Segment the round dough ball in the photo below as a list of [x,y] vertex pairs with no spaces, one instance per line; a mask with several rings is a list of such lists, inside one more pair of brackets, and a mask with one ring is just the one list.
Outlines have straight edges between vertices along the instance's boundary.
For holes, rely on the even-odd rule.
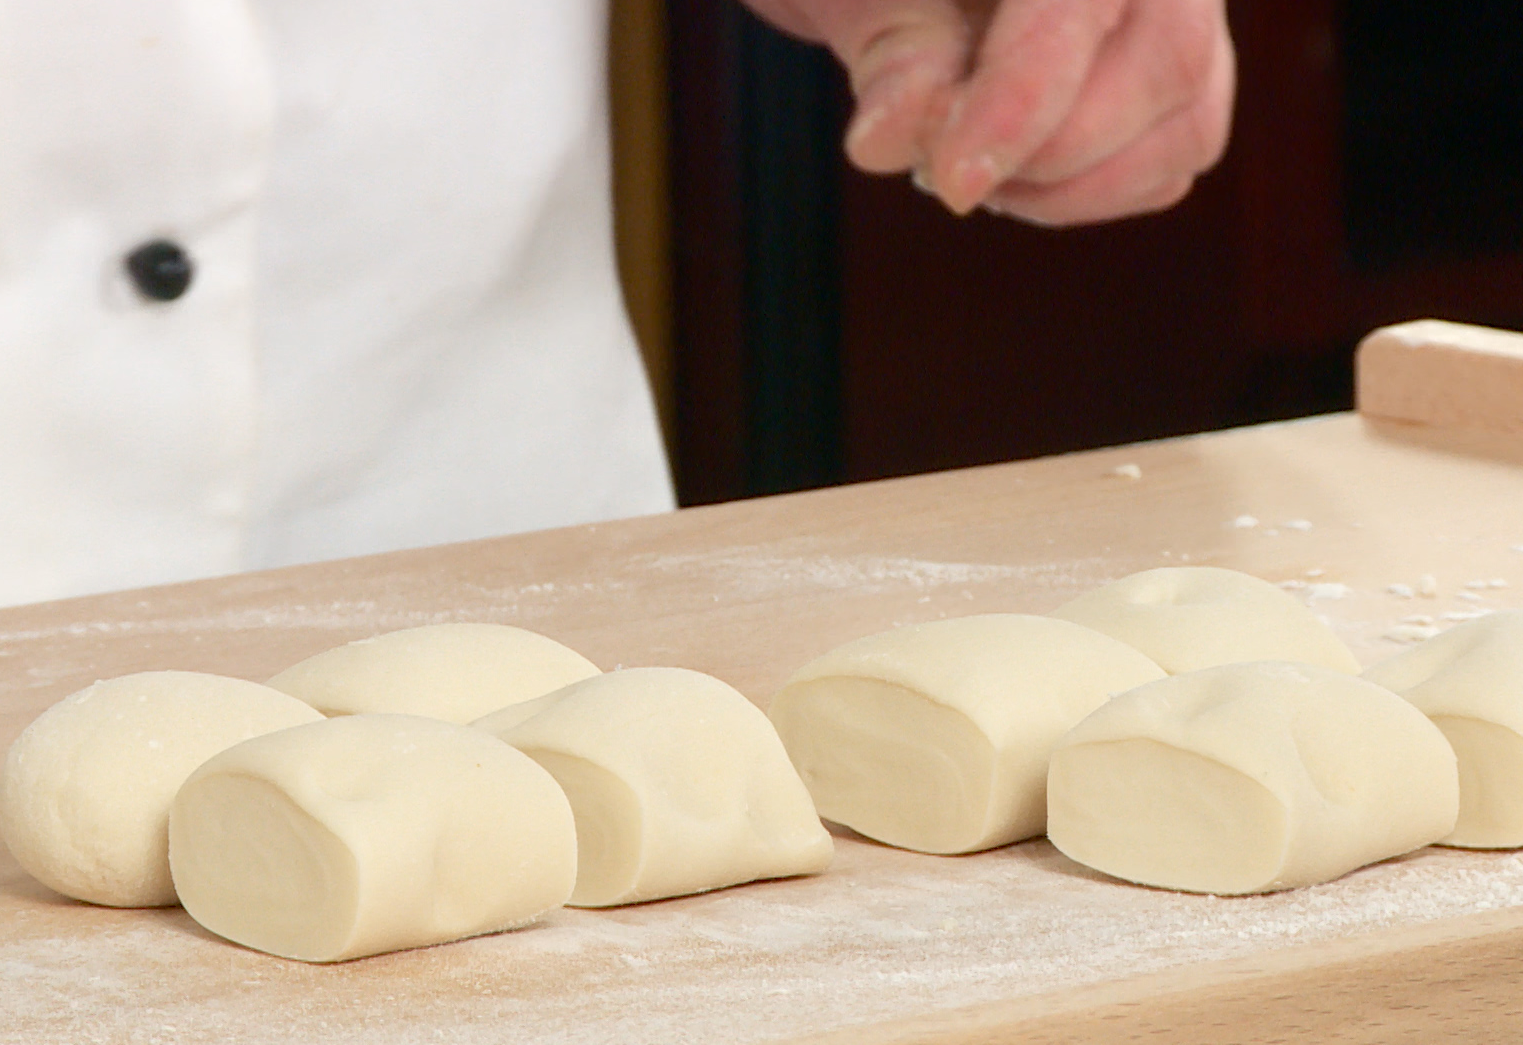
[[1080,626],[1039,616],[988,614],[918,624],[857,639],[801,667],[774,699],[769,715],[823,816],[882,842],[917,851],[948,854],[986,849],[1041,834],[1045,825],[1047,758],[1061,735],[1113,694],[1165,676],[1158,666],[1130,646]]
[[834,846],[766,716],[724,681],[687,669],[650,667],[621,670],[582,681],[538,701],[531,718],[515,706],[475,723],[543,764],[565,790],[575,814],[579,860],[573,906],[602,907],[707,891],[754,880],[820,872],[829,864]]
[[99,904],[126,907],[176,904],[167,857],[167,826],[171,802],[182,783],[205,760],[242,740],[322,718],[313,708],[285,694],[253,682],[192,672],[158,671],[98,682],[49,708],[25,730],[10,748],[0,789],[0,831],[19,864],[42,883],[67,896]]
[[1079,863],[1132,882],[1192,892],[1230,894],[1265,892],[1328,881],[1356,868],[1415,849],[1448,835],[1458,812],[1458,781],[1453,753],[1441,733],[1417,709],[1379,686],[1326,668],[1278,661],[1221,666],[1165,679],[1117,696],[1073,729],[1052,754],[1048,790],[1048,836],[1056,847]]
[[315,655],[270,678],[268,685],[299,698],[329,716],[365,713],[412,714],[465,724],[498,709],[543,695],[574,682],[599,674],[599,669],[584,656],[552,639],[524,629],[500,624],[459,622],[411,628],[362,639]]
[[1448,739],[1458,758],[1461,809],[1453,832],[1441,840],[1441,844],[1477,848],[1511,848],[1523,846],[1523,613],[1508,610],[1465,622],[1367,670],[1363,677],[1404,697],[1430,718]]
[[1224,664],[1268,660],[1308,663],[1351,674],[1360,672],[1360,664],[1343,642],[1305,606],[1274,584],[1241,572],[1215,567],[1163,567],[1130,575],[1074,599],[1049,615],[1092,628],[1136,647],[1172,675]]
[[576,838],[570,808],[555,781],[528,758],[480,731],[432,719],[395,715],[358,715],[322,721],[241,743],[208,761],[187,780],[174,801],[169,830],[170,863],[185,910],[206,929],[237,943],[283,957],[326,963],[515,928],[562,904],[571,892],[576,868]]

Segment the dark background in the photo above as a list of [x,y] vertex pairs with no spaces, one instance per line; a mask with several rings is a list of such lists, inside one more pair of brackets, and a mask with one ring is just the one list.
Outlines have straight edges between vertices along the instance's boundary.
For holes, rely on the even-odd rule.
[[681,499],[688,504],[1071,450],[1349,408],[1355,342],[1373,326],[1425,316],[1523,328],[1523,7],[1514,0],[1473,0],[1454,5],[1408,0],[1241,0],[1228,6],[1240,61],[1237,117],[1228,157],[1171,213],[1082,230],[1045,231],[982,215],[956,220],[900,179],[867,178],[846,168],[838,144],[850,104],[831,58],[778,35],[727,1],[669,0],[674,276],[675,463]]

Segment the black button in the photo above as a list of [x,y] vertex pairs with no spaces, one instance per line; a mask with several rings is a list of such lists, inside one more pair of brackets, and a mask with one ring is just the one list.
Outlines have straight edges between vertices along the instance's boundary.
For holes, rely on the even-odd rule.
[[125,266],[138,292],[147,299],[158,301],[172,301],[182,296],[190,285],[194,272],[194,267],[190,257],[178,244],[167,240],[153,240],[138,247],[125,258]]

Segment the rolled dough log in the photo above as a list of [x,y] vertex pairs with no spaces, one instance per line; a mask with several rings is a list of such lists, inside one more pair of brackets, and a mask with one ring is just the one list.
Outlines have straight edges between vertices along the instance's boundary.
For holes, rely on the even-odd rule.
[[1047,759],[1058,738],[1111,695],[1165,675],[1151,660],[1121,642],[1071,623],[1038,616],[990,614],[918,624],[857,639],[801,667],[773,700],[769,715],[823,816],[882,842],[917,851],[948,854],[986,849],[1043,833]]
[[50,707],[21,734],[9,750],[0,787],[0,830],[19,864],[42,883],[67,896],[99,904],[124,907],[170,905],[177,902],[168,864],[167,827],[174,793],[198,765],[225,748],[261,734],[321,719],[317,711],[285,694],[249,681],[191,672],[158,671],[100,681]]
[[1508,610],[1463,623],[1367,670],[1363,678],[1399,693],[1429,717],[1448,739],[1458,758],[1460,797],[1459,817],[1453,832],[1441,840],[1446,845],[1479,848],[1509,848],[1523,846],[1523,613]]
[[1223,664],[1265,660],[1283,660],[1314,664],[1355,675],[1361,670],[1357,659],[1335,634],[1295,598],[1268,581],[1237,571],[1214,567],[1164,567],[1133,574],[1082,595],[1052,612],[1051,616],[1088,626],[1136,647],[1172,675]]
[[575,831],[569,806],[555,781],[531,760],[480,731],[428,718],[397,715],[357,715],[309,724],[242,743],[214,757],[190,776],[174,801],[170,823],[170,861],[185,910],[206,929],[237,943],[283,957],[326,963],[520,927],[563,903],[571,891],[576,868]]
[[581,654],[547,637],[513,626],[485,623],[457,622],[400,630],[356,641],[315,655],[275,675],[267,684],[311,704],[324,714],[391,713],[414,714],[464,724],[505,706],[534,698],[600,672],[598,668]]
[[525,720],[517,706],[474,723],[539,761],[563,787],[575,814],[579,863],[572,906],[603,907],[706,891],[754,880],[820,872],[829,865],[834,847],[767,717],[730,686],[715,678],[688,669],[649,667],[616,671],[579,682],[539,701],[538,712]]
[[1133,882],[1192,892],[1234,894],[1265,892],[1328,881],[1356,868],[1432,843],[1452,831],[1459,805],[1454,754],[1438,729],[1411,705],[1369,682],[1321,667],[1281,662],[1259,662],[1216,667],[1155,682],[1116,697],[1073,729],[1054,751],[1049,777],[1048,836],[1055,846],[1077,862]]

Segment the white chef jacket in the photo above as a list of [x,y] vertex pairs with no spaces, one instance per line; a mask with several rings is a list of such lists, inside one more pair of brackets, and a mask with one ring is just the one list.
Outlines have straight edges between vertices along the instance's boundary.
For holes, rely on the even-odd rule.
[[[595,0],[0,0],[0,603],[11,603],[664,510],[673,502],[646,380],[619,300],[612,246],[604,81],[605,9]],[[190,288],[175,301],[151,301],[136,290],[122,259],[156,238],[179,244],[195,266]]]

